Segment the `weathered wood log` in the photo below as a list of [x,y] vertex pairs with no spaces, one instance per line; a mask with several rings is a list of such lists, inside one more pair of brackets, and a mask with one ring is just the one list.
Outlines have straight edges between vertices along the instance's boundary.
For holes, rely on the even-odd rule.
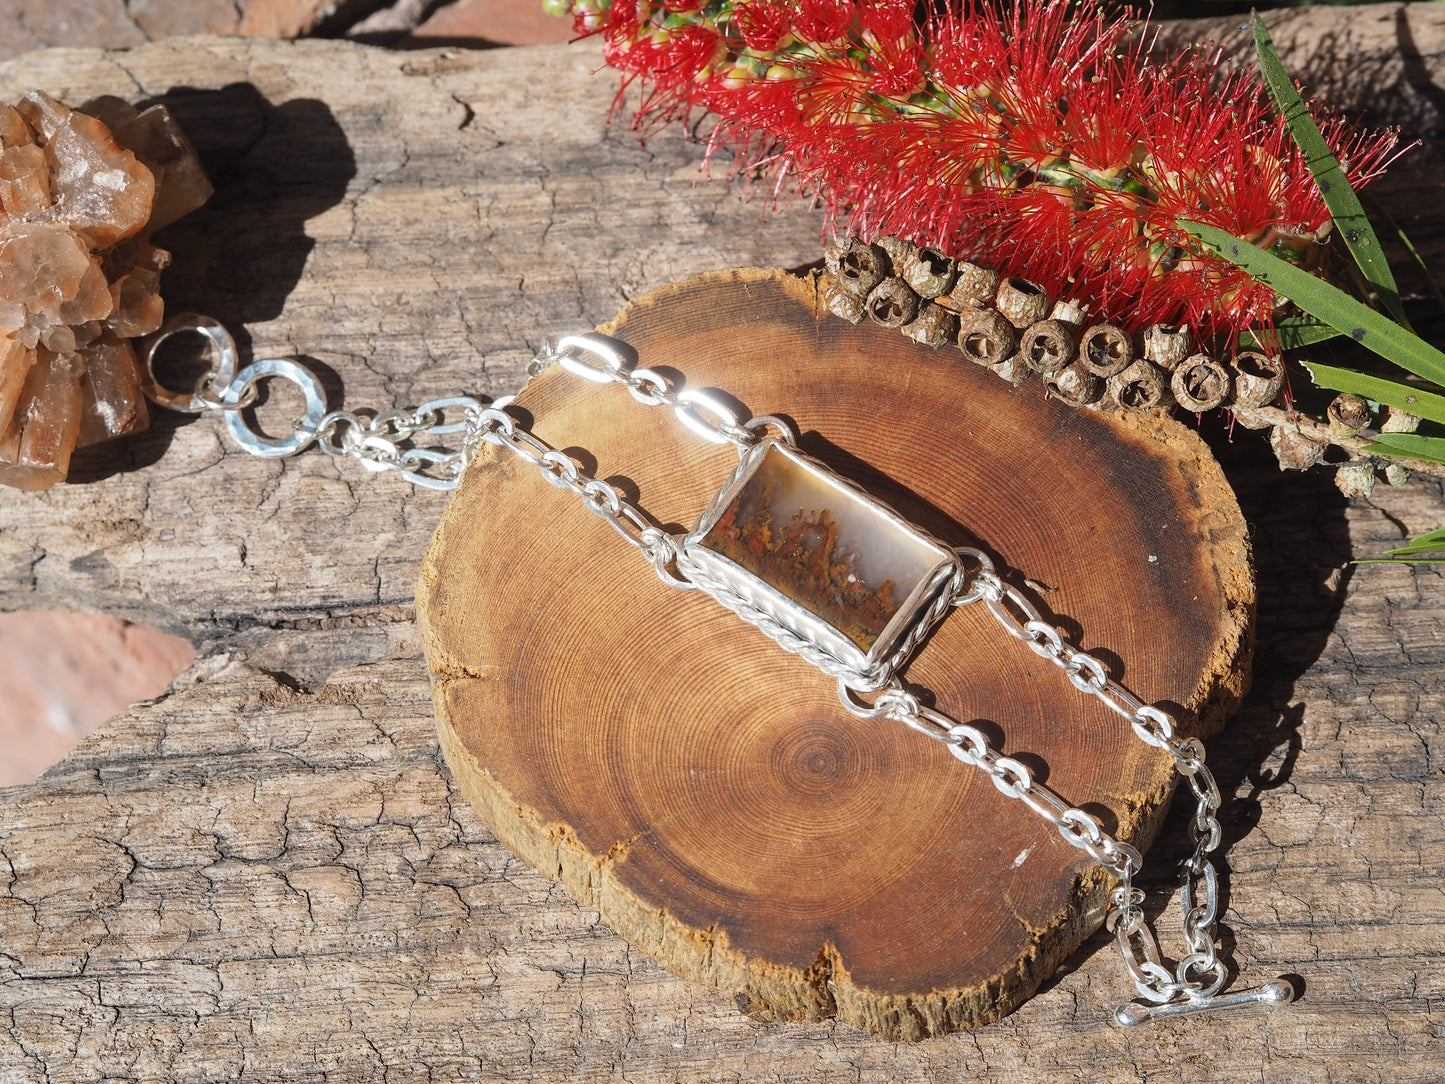
[[[1438,567],[1349,565],[1441,523],[1439,483],[1378,489],[1372,503],[1346,502],[1326,479],[1280,473],[1250,434],[1215,442],[1251,525],[1261,586],[1254,694],[1208,750],[1222,785],[1230,886],[1225,936],[1249,974],[1298,969],[1305,997],[1284,1013],[1194,1018],[1121,1034],[1106,1018],[1127,987],[1108,939],[1096,935],[1031,999],[997,1026],[900,1047],[835,1023],[759,1026],[714,991],[672,976],[515,858],[480,823],[440,765],[431,697],[409,598],[443,500],[310,454],[269,464],[236,453],[213,417],[163,427],[92,460],[78,484],[0,500],[0,607],[92,609],[187,634],[201,659],[164,700],[136,707],[98,731],[36,785],[0,791],[0,1076],[8,1081],[486,1079],[877,1081],[935,1079],[1359,1079],[1435,1084],[1441,1079],[1442,930],[1441,646],[1445,601]],[[593,47],[393,54],[324,42],[287,44],[192,39],[110,55],[86,50],[38,54],[0,67],[7,95],[38,85],[77,100],[102,92],[186,100],[222,194],[194,235],[177,237],[173,299],[233,321],[255,355],[305,353],[328,369],[333,406],[401,405],[461,389],[509,393],[539,338],[599,324],[642,290],[720,266],[805,264],[819,253],[817,218],[797,204],[766,216],[722,185],[697,183],[698,150],[665,133],[640,150],[631,134],[605,126],[614,84]],[[1309,10],[1320,26],[1404,14],[1424,55],[1422,88],[1445,86],[1431,4]],[[1151,912],[1165,908],[1187,821],[1173,816],[1151,856]],[[1433,214],[1438,178],[1405,159],[1395,171],[1405,205]],[[1343,33],[1320,69],[1368,76]],[[1437,255],[1445,237],[1414,235]]]
[[[1101,922],[1110,881],[1050,825],[907,726],[851,717],[838,702],[837,683],[705,598],[671,589],[606,524],[507,450],[491,448],[473,467],[446,514],[424,567],[417,611],[435,681],[442,746],[462,791],[511,850],[600,912],[613,928],[684,975],[718,986],[758,1019],[842,1019],[888,1038],[913,1038],[986,1023],[1017,1007]],[[814,281],[761,271],[714,274],[657,290],[632,303],[610,330],[635,348],[642,364],[680,371],[688,387],[720,388],[757,414],[785,414],[800,426],[801,445],[949,544],[981,546],[1016,577],[1031,576],[1055,621],[1116,659],[1120,677],[1148,700],[1178,700],[1209,734],[1237,707],[1248,666],[1254,592],[1243,520],[1207,446],[1179,422],[1085,414],[1041,396],[1024,397],[955,350],[932,351],[879,328],[825,315]],[[945,710],[978,722],[1053,789],[1102,816],[1109,831],[1147,847],[1172,784],[1173,763],[1004,631],[980,604],[950,616],[907,672]],[[621,474],[657,522],[691,524],[737,460],[731,445],[712,449],[670,416],[555,367],[531,381],[516,403],[541,439],[579,452],[601,478]]]

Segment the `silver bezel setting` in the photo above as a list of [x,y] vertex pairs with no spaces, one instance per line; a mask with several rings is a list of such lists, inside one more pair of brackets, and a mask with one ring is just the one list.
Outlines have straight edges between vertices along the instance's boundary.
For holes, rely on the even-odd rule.
[[[886,505],[814,458],[775,438],[766,438],[749,448],[690,532],[682,540],[678,555],[678,570],[702,590],[768,634],[782,646],[801,655],[853,688],[866,691],[882,687],[947,609],[965,574],[961,558],[949,546],[918,529]],[[740,495],[770,454],[781,455],[829,490],[937,557],[937,561],[907,594],[873,644],[866,651],[828,621],[749,570],[704,544],[704,539]]]

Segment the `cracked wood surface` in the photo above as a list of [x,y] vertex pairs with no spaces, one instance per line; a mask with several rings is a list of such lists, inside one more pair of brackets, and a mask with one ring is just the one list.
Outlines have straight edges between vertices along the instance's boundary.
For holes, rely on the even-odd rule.
[[[449,504],[421,572],[417,614],[434,683],[442,749],[459,786],[508,848],[597,907],[610,927],[682,974],[715,986],[760,1020],[816,1020],[834,1016],[888,1038],[915,1039],[994,1021],[1024,1001],[1101,922],[1110,885],[1097,864],[989,781],[904,725],[850,717],[839,704],[837,683],[702,594],[672,590],[571,493],[559,493],[509,450],[486,447]],[[756,415],[782,413],[796,425],[799,445],[945,543],[982,547],[1012,583],[1030,576],[1044,618],[1115,660],[1116,676],[1147,701],[1178,702],[1185,732],[1212,735],[1238,707],[1250,660],[1255,593],[1244,520],[1215,459],[1190,427],[1160,416],[1106,417],[1023,394],[953,351],[935,352],[868,322],[856,327],[827,313],[814,278],[752,268],[701,275],[636,298],[607,329],[633,347],[642,365],[671,365],[688,388],[718,388]],[[979,604],[943,620],[905,673],[944,711],[989,731],[991,744],[1141,849],[1154,837],[1174,781],[1173,763],[1004,632]],[[581,448],[599,477],[620,478],[642,508],[672,532],[688,530],[738,462],[734,447],[710,448],[670,416],[555,367],[530,382],[515,402],[552,447]],[[783,532],[792,507],[778,505],[773,530]]]
[[[36,784],[0,793],[0,1080],[381,1080],[875,1081],[959,1079],[1430,1082],[1445,1077],[1442,948],[1442,578],[1438,568],[1347,564],[1441,523],[1439,482],[1378,491],[1372,502],[1344,502],[1325,477],[1278,474],[1254,434],[1217,446],[1251,525],[1261,587],[1255,692],[1208,751],[1222,782],[1231,873],[1226,938],[1249,979],[1292,969],[1306,977],[1303,1001],[1279,1013],[1191,1019],[1122,1033],[1106,1022],[1125,985],[1107,939],[1097,934],[1018,1012],[987,1028],[911,1044],[890,1044],[836,1022],[765,1026],[714,992],[672,976],[503,849],[459,797],[441,765],[410,591],[443,500],[310,454],[280,465],[235,453],[212,418],[170,423],[86,460],[82,483],[0,500],[0,607],[92,609],[188,635],[202,656],[168,696],[111,720]],[[248,328],[254,352],[307,354],[351,407],[408,402],[464,388],[511,391],[539,338],[606,320],[639,290],[719,266],[802,264],[817,255],[817,220],[796,205],[774,215],[695,175],[698,153],[667,132],[644,148],[604,123],[614,84],[591,47],[393,55],[340,44],[191,40],[109,55],[86,50],[31,55],[0,67],[6,95],[37,85],[78,101],[92,94],[168,95],[217,174],[218,200],[164,240],[178,255],[166,294]],[[1422,132],[1440,128],[1441,38],[1426,39],[1431,6],[1359,9],[1360,21],[1405,12],[1425,58]],[[1403,209],[1438,223],[1438,177],[1408,160],[1394,174]],[[1186,824],[1177,808],[1151,856],[1153,908],[1163,907]]]

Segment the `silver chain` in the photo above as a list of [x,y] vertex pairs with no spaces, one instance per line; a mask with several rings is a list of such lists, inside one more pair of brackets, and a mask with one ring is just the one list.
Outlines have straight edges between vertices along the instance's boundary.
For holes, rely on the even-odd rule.
[[1215,935],[1219,904],[1218,878],[1208,856],[1218,847],[1222,829],[1216,816],[1222,801],[1215,779],[1205,764],[1203,744],[1196,738],[1178,739],[1173,719],[1159,708],[1145,704],[1111,678],[1100,660],[1068,644],[1022,591],[1002,581],[982,554],[974,556],[981,564],[967,601],[982,600],[1004,631],[1059,667],[1077,690],[1094,697],[1128,721],[1139,740],[1170,755],[1177,771],[1192,789],[1197,804],[1190,827],[1195,849],[1183,866],[1179,897],[1188,952],[1171,974],[1162,962],[1156,940],[1145,922],[1141,892],[1131,885],[1133,870],[1126,870],[1112,894],[1106,925],[1115,935],[1124,963],[1141,996],[1160,1005],[1183,997],[1198,999],[1214,997],[1227,979],[1227,968],[1217,955]]
[[1132,884],[1143,865],[1138,850],[1111,837],[1093,816],[1071,805],[1051,789],[1035,781],[1024,764],[993,751],[980,731],[923,705],[896,680],[868,706],[853,691],[840,681],[839,696],[847,710],[864,717],[887,716],[945,743],[953,756],[988,773],[1000,793],[1018,800],[1058,829],[1064,840],[1101,864],[1119,882],[1111,893],[1105,927],[1113,933],[1126,970],[1146,1004],[1127,1003],[1114,1014],[1118,1023],[1128,1026],[1164,1016],[1263,1003],[1292,1001],[1295,989],[1284,977],[1231,995],[1219,995],[1229,970],[1217,953],[1215,935],[1220,903],[1218,876],[1208,857],[1220,844],[1221,826],[1216,816],[1222,801],[1215,779],[1204,763],[1204,745],[1196,738],[1178,739],[1172,718],[1157,707],[1145,704],[1110,677],[1100,660],[1068,644],[1025,594],[999,578],[989,557],[978,550],[959,549],[979,567],[952,602],[959,606],[981,601],[1009,634],[1061,668],[1072,684],[1128,720],[1139,740],[1168,753],[1197,801],[1191,825],[1193,852],[1183,865],[1179,899],[1188,951],[1171,973],[1165,965],[1143,909],[1144,893]]
[[[895,678],[868,704],[841,678],[837,687],[842,704],[856,716],[893,718],[942,743],[955,758],[986,773],[1002,794],[1019,800],[1118,880],[1106,918],[1130,977],[1147,1004],[1128,1003],[1114,1014],[1126,1026],[1158,1017],[1247,1004],[1288,1002],[1295,993],[1285,978],[1237,994],[1219,995],[1229,973],[1214,944],[1220,899],[1217,873],[1208,857],[1220,844],[1220,794],[1198,738],[1178,739],[1173,718],[1113,681],[1099,659],[1067,643],[1024,593],[1001,580],[988,556],[973,548],[959,551],[979,566],[948,601],[955,607],[982,601],[1007,633],[1059,667],[1073,686],[1128,720],[1138,739],[1167,753],[1195,796],[1192,855],[1184,862],[1179,898],[1188,953],[1169,972],[1142,907],[1145,894],[1132,883],[1144,864],[1138,850],[1107,833],[1097,819],[1036,780],[1022,762],[994,751],[981,731],[924,705]],[[570,491],[646,558],[665,584],[687,591],[698,587],[678,567],[679,543],[610,484],[590,475],[572,458],[526,430],[505,409],[511,397],[486,405],[471,396],[453,396],[365,418],[346,411],[325,412],[325,393],[314,373],[290,359],[264,359],[237,372],[236,346],[226,330],[211,319],[183,313],[150,341],[144,353],[150,398],[163,405],[189,412],[220,410],[234,439],[249,453],[269,457],[290,456],[314,442],[331,456],[355,458],[370,472],[394,471],[417,486],[451,491],[484,442],[504,447],[531,465],[554,487]],[[773,415],[743,421],[715,394],[696,389],[676,390],[664,375],[626,363],[615,340],[583,334],[546,343],[526,367],[529,379],[555,363],[592,382],[621,384],[643,405],[670,407],[682,425],[713,444],[734,444],[741,454],[756,444],[768,427],[777,428],[789,444],[797,441],[789,423]],[[161,387],[154,377],[154,352],[167,337],[184,331],[204,335],[215,355],[213,369],[198,380],[195,393],[175,393]],[[248,427],[243,412],[256,400],[261,379],[284,378],[299,387],[308,406],[287,437],[269,440]],[[461,437],[460,446],[448,451],[416,446],[419,438]]]
[[[411,411],[393,409],[366,419],[345,411],[335,411],[325,414],[311,433],[315,441],[329,456],[355,458],[370,472],[397,471],[406,480],[429,489],[454,490],[469,460],[464,447],[451,451],[415,446],[419,437],[436,438],[472,434],[485,407],[479,400],[464,395],[427,401]],[[461,412],[461,420],[444,421],[448,411]]]

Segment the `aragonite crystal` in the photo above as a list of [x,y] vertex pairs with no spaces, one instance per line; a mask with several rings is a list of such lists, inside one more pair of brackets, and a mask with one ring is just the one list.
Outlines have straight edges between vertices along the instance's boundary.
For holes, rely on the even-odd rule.
[[138,359],[128,340],[158,330],[164,318],[158,278],[171,257],[148,242],[149,234],[199,207],[212,192],[193,150],[163,105],[140,112],[119,98],[101,98],[79,112],[36,90],[12,106],[0,106],[0,484],[39,490],[65,479],[73,449],[143,429],[149,422]]

